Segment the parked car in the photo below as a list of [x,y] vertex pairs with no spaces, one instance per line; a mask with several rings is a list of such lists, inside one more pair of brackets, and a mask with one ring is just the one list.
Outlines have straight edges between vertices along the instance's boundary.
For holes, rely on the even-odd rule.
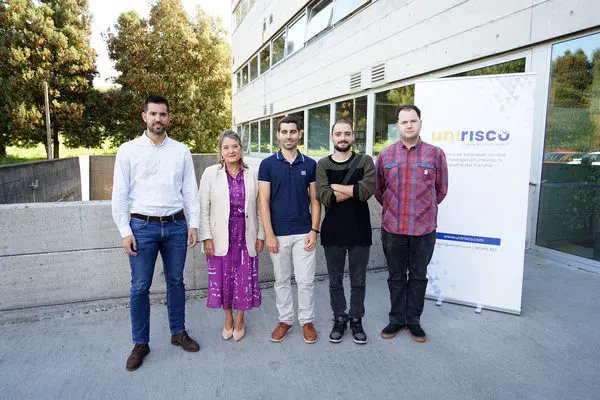
[[600,166],[600,150],[591,152],[588,153],[583,155],[581,158],[575,159],[574,159],[566,164],[577,165],[581,164],[588,165],[596,165]]
[[556,150],[552,152],[545,153],[543,163],[559,163],[568,164],[572,161],[576,159],[580,159],[585,153],[567,150]]

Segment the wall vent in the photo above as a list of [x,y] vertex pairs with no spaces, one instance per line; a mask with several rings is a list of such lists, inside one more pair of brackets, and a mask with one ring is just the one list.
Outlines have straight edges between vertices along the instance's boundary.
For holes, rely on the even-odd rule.
[[385,80],[385,63],[381,63],[372,67],[371,74],[371,82],[373,83],[380,82]]
[[263,116],[266,116],[267,114],[267,105],[265,105],[267,104],[263,105]]
[[350,88],[351,90],[360,89],[361,85],[361,72],[356,72],[358,73],[351,74],[350,77]]
[[272,102],[269,106],[269,114],[273,114],[273,104]]

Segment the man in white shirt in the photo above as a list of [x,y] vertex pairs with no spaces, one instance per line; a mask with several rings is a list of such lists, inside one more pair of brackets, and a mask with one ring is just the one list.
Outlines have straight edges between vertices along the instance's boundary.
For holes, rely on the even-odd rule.
[[121,235],[123,251],[129,255],[131,275],[130,309],[134,347],[126,363],[127,370],[133,371],[139,367],[148,353],[150,312],[149,293],[157,257],[159,251],[163,262],[164,277],[166,282],[166,295],[172,344],[180,346],[185,350],[194,352],[199,350],[199,344],[189,336],[185,329],[185,293],[183,273],[187,250],[198,243],[199,207],[199,193],[190,150],[184,145],[168,137],[166,130],[170,119],[168,102],[164,97],[152,95],[145,100],[142,117],[148,127],[140,137],[121,145],[118,150],[115,161],[112,198],[112,215]]

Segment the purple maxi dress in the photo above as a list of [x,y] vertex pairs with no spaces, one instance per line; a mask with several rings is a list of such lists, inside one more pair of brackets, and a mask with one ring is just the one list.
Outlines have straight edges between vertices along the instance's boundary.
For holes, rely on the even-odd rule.
[[261,294],[258,276],[258,257],[249,257],[247,249],[245,235],[245,194],[243,170],[234,178],[226,171],[229,189],[230,210],[229,221],[229,244],[228,253],[224,256],[207,257],[208,265],[208,285],[207,308],[217,308],[243,310],[248,310],[259,307],[261,303]]

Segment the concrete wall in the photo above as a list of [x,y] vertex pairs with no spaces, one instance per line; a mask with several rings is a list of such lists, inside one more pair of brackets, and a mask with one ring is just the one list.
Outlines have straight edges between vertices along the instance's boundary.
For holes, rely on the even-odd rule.
[[[92,201],[51,204],[26,204],[0,205],[0,320],[4,312],[14,314],[15,310],[92,301],[127,298],[129,294],[130,278],[128,259],[120,247],[121,239],[112,220],[109,201]],[[205,257],[198,246],[188,252],[185,271],[186,290],[207,289],[207,266]],[[371,255],[370,268],[384,267],[379,233],[380,219],[380,207],[373,201],[372,206],[372,221],[374,228],[374,244]],[[272,265],[268,253],[264,250],[260,256],[260,281],[273,281]],[[164,294],[165,286],[161,262],[158,261],[151,293]],[[326,267],[321,245],[317,254],[317,275],[326,275]]]
[[40,202],[75,201],[82,199],[80,171],[78,158],[63,158],[65,159],[48,160],[0,166],[0,204]]
[[[115,155],[98,155],[89,157],[89,174],[90,200],[110,200],[112,194],[113,174],[115,159]],[[217,162],[217,156],[214,154],[193,154],[192,156],[198,184],[205,168]]]

